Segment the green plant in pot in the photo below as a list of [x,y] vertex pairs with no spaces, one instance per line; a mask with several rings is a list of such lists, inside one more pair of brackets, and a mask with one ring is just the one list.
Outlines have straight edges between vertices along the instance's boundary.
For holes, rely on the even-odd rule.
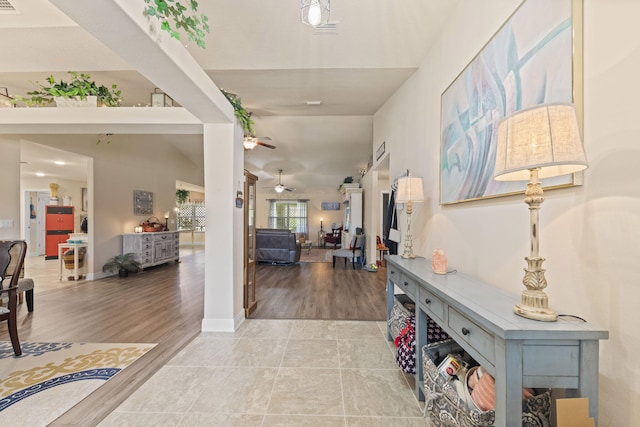
[[106,261],[102,268],[103,272],[111,272],[113,273],[117,271],[120,277],[128,277],[128,272],[135,273],[140,271],[141,267],[140,263],[135,260],[133,253],[129,253],[122,255],[116,255]]
[[22,102],[29,106],[43,106],[52,102],[55,98],[62,99],[77,99],[84,100],[89,96],[96,96],[99,101],[104,105],[110,107],[119,106],[121,102],[121,92],[114,83],[110,88],[103,85],[99,85],[94,82],[89,74],[70,71],[71,78],[68,82],[61,80],[58,83],[52,75],[46,78],[47,85],[36,82],[37,90],[27,92],[28,97],[16,95],[12,103]]
[[176,192],[176,202],[179,204],[183,204],[186,202],[189,195],[190,194],[188,190],[182,189],[177,189]]

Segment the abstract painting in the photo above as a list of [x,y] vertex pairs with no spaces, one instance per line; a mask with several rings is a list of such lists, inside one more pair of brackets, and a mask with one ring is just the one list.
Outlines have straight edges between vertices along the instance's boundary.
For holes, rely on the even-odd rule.
[[[497,125],[500,120],[522,109],[541,104],[557,102],[574,102],[574,75],[581,68],[574,63],[574,37],[583,37],[573,28],[581,28],[581,24],[576,26],[577,20],[582,18],[574,11],[572,0],[529,0],[524,2],[442,94],[441,105],[440,204],[449,204],[523,192],[527,182],[499,182],[492,179],[495,159]],[[575,184],[573,175],[542,180],[544,188],[556,188]]]

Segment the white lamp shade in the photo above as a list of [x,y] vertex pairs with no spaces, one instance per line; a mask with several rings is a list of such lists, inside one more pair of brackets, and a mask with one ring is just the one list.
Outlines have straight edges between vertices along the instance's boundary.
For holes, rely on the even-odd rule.
[[396,201],[397,203],[416,202],[424,202],[423,180],[421,177],[407,176],[405,177],[398,178],[397,185],[397,192]]
[[497,149],[494,173],[494,179],[501,181],[508,181],[529,180],[529,170],[539,168],[538,177],[543,178],[575,173],[586,168],[588,164],[581,140],[575,110],[572,104],[548,104],[534,107],[520,111],[502,120],[498,125]]

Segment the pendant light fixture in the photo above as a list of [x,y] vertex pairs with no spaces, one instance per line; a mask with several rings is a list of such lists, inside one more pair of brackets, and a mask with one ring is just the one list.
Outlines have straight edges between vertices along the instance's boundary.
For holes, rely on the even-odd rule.
[[328,24],[330,12],[330,0],[301,0],[301,21],[306,24],[315,27]]

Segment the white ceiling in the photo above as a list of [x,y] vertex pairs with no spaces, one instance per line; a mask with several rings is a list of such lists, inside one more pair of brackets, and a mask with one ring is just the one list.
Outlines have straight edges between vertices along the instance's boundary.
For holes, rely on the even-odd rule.
[[[275,150],[259,147],[246,153],[246,168],[259,176],[263,188],[276,183],[278,169],[284,169],[282,180],[288,186],[303,192],[319,191],[323,188],[335,189],[344,176],[355,175],[366,165],[372,153],[372,116],[389,97],[418,68],[439,28],[462,0],[336,0],[332,2],[331,21],[338,23],[336,34],[315,34],[314,29],[301,23],[298,0],[210,0],[200,3],[201,12],[209,17],[211,28],[204,51],[191,44],[187,48],[217,86],[240,95],[244,106],[254,114],[256,134],[270,137]],[[62,79],[69,70],[89,72],[98,83],[118,85],[122,90],[125,105],[146,105],[155,86],[126,63],[45,0],[18,1],[10,0],[17,10],[13,12],[0,11],[0,87],[7,86],[11,94],[24,94],[33,88],[32,81],[42,81],[50,74]],[[36,163],[35,157],[53,157],[31,147],[24,150],[25,162]],[[180,147],[187,155],[201,159],[201,147],[193,145]],[[321,106],[309,106],[304,101],[322,101]],[[114,31],[118,31],[118,22],[113,22]]]

